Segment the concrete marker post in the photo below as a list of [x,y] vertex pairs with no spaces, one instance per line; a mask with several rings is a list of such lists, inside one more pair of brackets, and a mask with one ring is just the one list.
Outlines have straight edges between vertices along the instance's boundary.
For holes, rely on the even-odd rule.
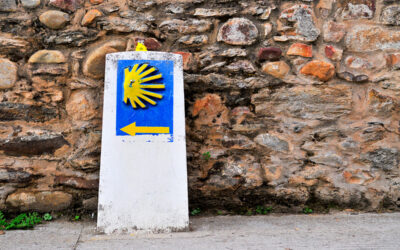
[[186,230],[189,226],[186,153],[183,75],[182,57],[176,54],[161,52],[120,52],[106,55],[106,65],[104,95],[101,159],[98,216],[97,226],[98,230],[106,233],[121,232],[128,232],[136,230],[167,231]]

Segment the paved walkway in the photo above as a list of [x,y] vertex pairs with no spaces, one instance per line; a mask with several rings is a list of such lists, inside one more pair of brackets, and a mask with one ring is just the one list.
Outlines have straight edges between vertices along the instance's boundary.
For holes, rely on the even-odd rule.
[[52,249],[109,249],[113,250],[128,249],[205,249],[209,250],[220,249],[308,249],[400,249],[400,213],[382,214],[363,214],[337,213],[328,215],[277,215],[255,216],[233,216],[199,217],[191,218],[191,232],[159,234],[149,234],[142,232],[126,235],[107,235],[95,233],[95,222],[77,222],[55,221],[38,226],[33,230],[7,231],[5,235],[0,235],[0,250],[27,249],[38,249],[43,250]]

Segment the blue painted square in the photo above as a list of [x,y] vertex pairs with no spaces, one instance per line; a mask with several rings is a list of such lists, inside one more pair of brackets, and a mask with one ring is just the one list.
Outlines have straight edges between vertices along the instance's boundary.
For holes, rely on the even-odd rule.
[[[141,60],[118,60],[117,79],[117,87],[116,134],[118,136],[131,136],[121,130],[121,129],[135,122],[137,127],[169,127],[169,131],[171,136],[170,141],[172,141],[173,135],[173,73],[174,61]],[[145,109],[138,106],[135,110],[128,100],[127,105],[124,101],[124,71],[126,67],[130,69],[136,64],[142,65],[147,64],[149,65],[147,69],[154,67],[159,70],[148,76],[162,73],[162,78],[146,84],[155,83],[162,83],[165,85],[165,89],[156,90],[154,89],[147,89],[145,90],[163,95],[162,99],[160,99],[149,97],[157,103],[153,105],[141,99],[141,101],[146,105]],[[139,136],[141,133],[137,133]]]

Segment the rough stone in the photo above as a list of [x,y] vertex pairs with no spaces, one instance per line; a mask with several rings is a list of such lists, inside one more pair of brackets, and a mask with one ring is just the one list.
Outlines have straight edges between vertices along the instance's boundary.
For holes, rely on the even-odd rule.
[[394,25],[400,25],[400,6],[389,6],[385,8],[382,11],[381,15],[380,20],[383,24]]
[[147,20],[143,20],[142,18],[134,18],[136,19],[128,18],[122,18],[115,16],[108,16],[104,17],[99,17],[97,22],[104,30],[121,32],[128,33],[136,31],[141,32],[148,32],[149,28],[149,25],[147,24]]
[[349,51],[360,52],[367,52],[379,50],[393,50],[400,49],[400,31],[396,31],[382,28],[377,26],[359,25],[352,28],[347,34],[345,38],[345,45]]
[[229,20],[221,26],[220,31],[219,29],[217,40],[222,41],[228,44],[233,45],[250,45],[256,42],[258,35],[258,30],[256,26],[249,20],[245,18],[234,18]]
[[182,36],[177,42],[190,47],[195,47],[204,45],[208,43],[208,36],[206,35],[185,35],[187,36]]
[[343,50],[340,49],[330,45],[326,45],[324,50],[325,52],[326,57],[334,61],[340,61],[342,58]]
[[14,85],[17,79],[17,66],[12,62],[6,59],[0,58],[0,89],[5,89],[12,88]]
[[226,62],[222,61],[223,62],[218,62],[207,66],[202,69],[201,71],[205,72],[209,71],[213,71],[218,72],[222,67],[226,65]]
[[64,12],[53,10],[49,10],[40,15],[39,18],[40,22],[42,23],[49,28],[54,29],[59,29],[64,28],[69,21],[70,19],[68,14]]
[[312,57],[312,46],[307,45],[302,43],[293,43],[289,48],[287,52],[287,55],[292,55],[306,57]]
[[45,133],[47,134],[39,134],[13,138],[14,139],[0,140],[0,148],[5,154],[12,155],[39,155],[47,153],[54,153],[55,150],[68,143],[61,134],[57,134]]
[[371,89],[368,94],[368,110],[371,115],[374,115],[380,117],[391,117],[395,111],[398,106],[397,100],[390,96],[384,94],[380,92],[375,89]]
[[367,82],[369,79],[370,78],[366,75],[356,75],[355,77],[354,75],[353,81],[356,82],[360,83],[365,82]]
[[62,52],[57,50],[40,50],[36,52],[29,58],[28,63],[65,63],[66,61],[66,59]]
[[30,71],[32,75],[43,75],[41,74],[50,75],[64,75],[68,73],[68,64],[66,63],[51,64],[33,63],[28,66],[28,70]]
[[204,32],[208,31],[212,27],[212,23],[210,21],[206,20],[191,19],[187,20],[186,21],[177,19],[172,19],[174,20],[169,20],[162,22],[159,26],[162,31],[172,32],[176,32],[182,34],[187,34]]
[[98,199],[97,197],[93,197],[85,200],[83,200],[82,204],[84,209],[90,211],[94,211],[98,209]]
[[345,85],[336,85],[331,87],[325,86],[323,88],[319,88],[311,86],[297,86],[289,89],[282,89],[272,94],[267,95],[265,99],[261,102],[256,102],[252,97],[252,102],[255,106],[255,110],[256,114],[269,116],[284,115],[290,117],[312,120],[319,120],[324,121],[335,120],[342,116],[348,115],[352,109],[352,97],[351,88]]
[[79,0],[50,0],[49,3],[50,6],[53,6],[64,10],[73,12],[77,10],[80,6],[81,5],[81,1]]
[[98,34],[96,31],[90,30],[75,30],[71,31],[65,30],[67,31],[58,31],[53,33],[47,37],[44,38],[43,41],[50,46],[59,45],[77,46],[79,47],[84,45],[97,39],[98,39]]
[[336,75],[340,78],[350,82],[364,82],[368,81],[369,77],[366,75],[356,75],[356,76],[349,72],[340,72]]
[[269,47],[265,48],[260,48],[259,53],[258,51],[257,58],[261,61],[265,60],[272,61],[279,60],[281,56],[282,52],[282,51],[280,48],[276,47]]
[[0,0],[0,11],[5,12],[12,12],[17,10],[17,5],[15,0]]
[[256,162],[253,156],[245,155],[241,157],[234,156],[227,159],[227,162],[222,170],[222,177],[228,178],[230,179],[234,179],[238,177],[244,182],[244,187],[249,188],[255,188],[260,186],[263,184],[263,180],[260,174],[261,172],[261,168],[260,164]]
[[314,41],[319,37],[320,31],[315,25],[313,18],[313,12],[310,6],[306,5],[299,4],[291,7],[282,11],[279,18],[282,22],[286,22],[286,26],[277,30],[281,33],[281,37],[276,38],[281,41],[293,40],[306,41],[310,42]]
[[248,55],[247,51],[243,49],[235,48],[230,49],[224,50],[217,52],[217,56],[228,57],[244,57]]
[[263,37],[266,38],[267,38],[268,35],[271,34],[273,28],[272,24],[268,23],[264,23],[263,25],[264,31],[264,33]]
[[283,61],[280,61],[276,62],[269,62],[264,64],[262,68],[262,71],[277,78],[283,78],[287,75],[290,70],[290,66],[286,63]]
[[386,68],[388,66],[388,62],[386,57],[383,54],[377,53],[372,56],[368,55],[358,56],[350,56],[346,57],[344,61],[344,65],[348,68],[355,70],[367,72],[375,71],[379,71]]
[[81,177],[69,176],[56,176],[55,179],[55,183],[56,185],[60,185],[67,186],[79,189],[97,189],[98,187],[99,180],[97,179],[86,179]]
[[39,122],[43,122],[51,120],[57,117],[58,113],[56,109],[51,108],[47,108],[42,106],[29,105],[20,103],[12,103],[2,102],[0,105],[0,121],[12,121],[21,120]]
[[127,47],[127,50],[130,50],[135,51],[138,43],[139,42],[145,45],[147,49],[147,50],[152,51],[160,50],[162,46],[162,45],[157,39],[153,38],[148,38],[136,37],[132,39],[129,39]]
[[191,68],[191,66],[193,62],[193,54],[189,52],[175,52],[173,53],[178,54],[182,56],[183,62],[183,69],[186,70],[190,70]]
[[234,73],[243,72],[249,74],[257,72],[255,67],[250,61],[246,60],[240,60],[235,62],[234,62],[226,67],[226,69],[230,72],[236,72]]
[[0,33],[0,54],[7,55],[11,54],[12,55],[16,55],[21,56],[26,54],[24,53],[28,53],[31,49],[28,42],[27,41],[23,39],[18,37],[14,37],[13,35],[5,33]]
[[103,15],[99,10],[95,9],[92,9],[88,11],[82,19],[81,24],[83,26],[87,26],[93,23],[96,18],[101,16]]
[[375,0],[343,0],[345,1],[341,1],[339,5],[342,8],[338,8],[337,15],[344,19],[358,19],[362,18],[369,19],[373,18],[375,11],[375,4],[376,6]]
[[7,204],[14,209],[22,212],[25,211],[31,211],[44,212],[59,211],[63,210],[67,208],[71,205],[72,201],[72,195],[64,192],[58,191],[50,192],[52,191],[43,191],[41,192],[24,192],[14,193],[8,196],[6,200]]
[[0,183],[4,182],[15,183],[26,183],[30,181],[32,179],[33,175],[27,172],[22,170],[6,169],[0,169]]
[[264,10],[264,12],[258,17],[262,20],[268,20],[270,16],[272,11],[277,8],[274,6],[271,7],[269,7]]
[[200,8],[196,8],[194,12],[194,16],[205,17],[214,17],[231,16],[236,14],[237,12],[237,10],[233,8],[224,8],[212,9]]
[[327,18],[330,14],[333,7],[334,0],[320,0],[317,5],[316,7],[317,13],[320,17],[325,18]]
[[23,7],[28,8],[35,8],[39,6],[41,2],[41,0],[21,0],[21,3]]
[[327,42],[333,42],[337,43],[341,41],[345,35],[346,33],[346,28],[344,24],[342,23],[338,23],[333,21],[329,21],[325,23],[323,27],[323,33],[324,41]]
[[327,81],[331,79],[334,76],[335,72],[335,68],[332,64],[325,62],[317,60],[313,60],[305,65],[300,71],[301,74],[314,76],[315,77],[322,81]]
[[66,104],[66,112],[70,115],[72,119],[79,121],[87,121],[95,117],[99,113],[96,110],[97,106],[93,92],[88,90],[75,90],[71,95],[68,100]]
[[87,56],[83,64],[83,73],[87,76],[98,79],[103,77],[105,72],[104,73],[105,65],[105,54],[112,53],[124,50],[126,46],[126,42],[123,40],[113,40],[108,42],[107,42],[96,48],[91,51]]
[[287,141],[281,139],[276,136],[267,133],[265,134],[259,134],[259,135],[255,137],[254,141],[263,146],[271,150],[283,152],[285,152],[289,151],[289,145]]
[[371,162],[373,168],[375,168],[382,169],[386,171],[397,170],[399,166],[400,160],[400,153],[398,149],[396,148],[379,148],[375,150],[370,152],[369,152],[365,155],[365,159]]
[[192,114],[194,117],[199,116],[195,121],[197,125],[209,125],[211,124],[216,125],[220,124],[227,123],[228,117],[228,109],[224,106],[222,102],[221,97],[215,94],[208,94],[200,99],[196,100],[193,106],[192,110]]
[[400,53],[392,53],[394,54],[389,54],[387,57],[387,59],[389,66],[393,68],[394,69],[400,69]]

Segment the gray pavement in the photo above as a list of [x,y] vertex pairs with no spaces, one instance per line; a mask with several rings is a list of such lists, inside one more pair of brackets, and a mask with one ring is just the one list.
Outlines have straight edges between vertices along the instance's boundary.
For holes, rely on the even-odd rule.
[[254,216],[233,216],[197,217],[191,218],[191,232],[155,234],[140,232],[123,235],[107,235],[96,233],[94,222],[78,222],[56,221],[37,226],[34,230],[7,231],[4,235],[0,235],[0,249],[38,249],[42,250],[53,249],[136,249],[255,249],[389,249],[400,249],[400,213],[370,214],[358,214],[341,212],[327,215],[278,215]]

